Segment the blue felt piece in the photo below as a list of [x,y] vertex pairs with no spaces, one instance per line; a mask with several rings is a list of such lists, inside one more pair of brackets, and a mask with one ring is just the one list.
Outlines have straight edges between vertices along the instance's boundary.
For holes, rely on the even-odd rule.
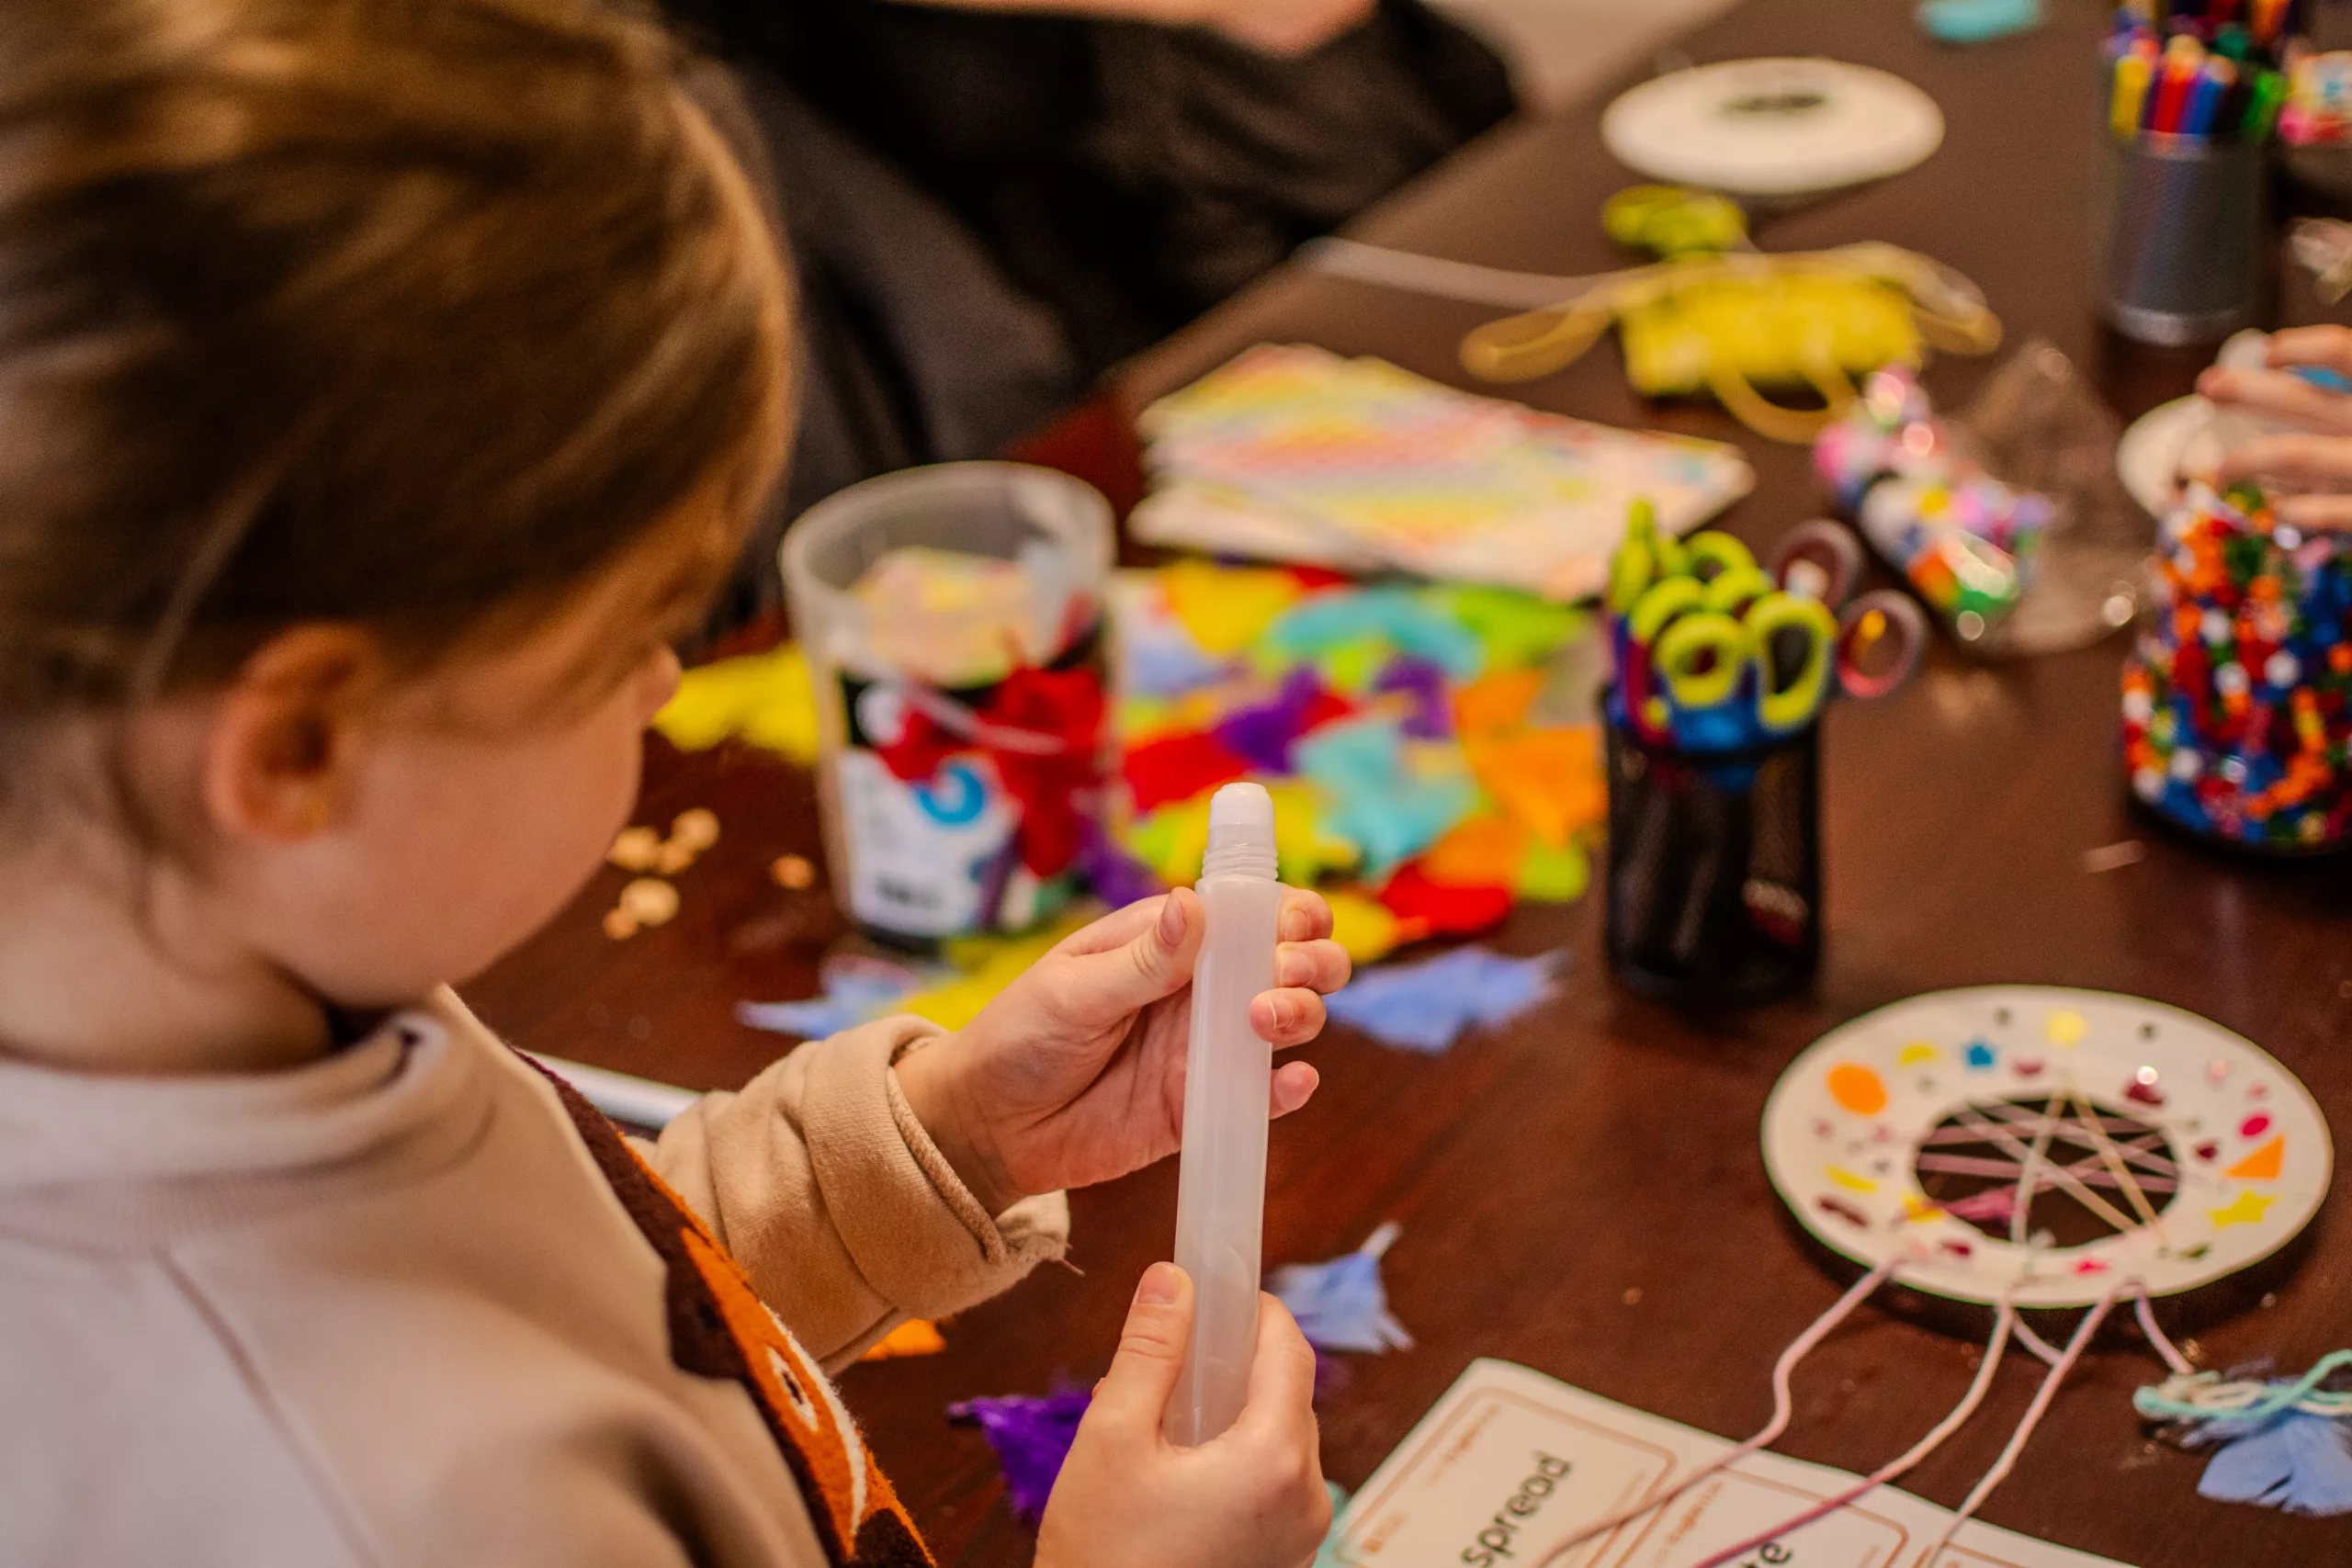
[[949,1406],[950,1418],[978,1424],[997,1455],[1006,1481],[1010,1504],[1016,1517],[1034,1527],[1038,1522],[1092,1395],[1087,1387],[1065,1387],[1044,1398],[1018,1395],[977,1398]]
[[1352,1351],[1376,1354],[1412,1347],[1411,1337],[1388,1310],[1379,1259],[1399,1233],[1393,1222],[1380,1226],[1359,1250],[1322,1263],[1286,1266],[1272,1272],[1268,1287],[1290,1309],[1306,1340],[1320,1352]]
[[2221,1445],[2199,1481],[2199,1494],[2211,1499],[2269,1506],[2292,1514],[2328,1516],[2352,1513],[2352,1438],[2346,1420],[2291,1408],[2247,1430],[2233,1434],[2229,1422],[2216,1422],[2193,1441],[2213,1440]]
[[1227,675],[1229,667],[1201,651],[1180,623],[1159,623],[1142,616],[1124,617],[1120,668],[1123,689],[1130,694],[1143,696],[1173,696],[1215,683]]
[[1557,952],[1532,958],[1511,958],[1472,944],[1419,964],[1382,965],[1363,973],[1326,1001],[1330,1018],[1365,1032],[1383,1043],[1428,1054],[1445,1052],[1467,1028],[1505,1022],[1548,997],[1566,953]]
[[876,964],[830,970],[823,976],[824,994],[806,999],[771,1003],[738,1002],[734,1012],[739,1021],[749,1027],[801,1036],[805,1039],[821,1039],[886,1014],[899,1000],[922,986],[924,977],[893,964]]
[[1921,28],[1939,41],[1963,44],[1988,42],[2035,28],[2043,21],[2043,0],[1922,0],[1916,14]]
[[1394,716],[1375,716],[1328,724],[1293,748],[1296,768],[1321,792],[1326,808],[1323,825],[1362,850],[1364,874],[1376,879],[1398,863],[1430,846],[1475,808],[1478,793],[1466,773],[1416,774],[1406,763],[1399,723]]
[[1293,604],[1270,625],[1263,641],[1275,651],[1305,659],[1372,635],[1384,637],[1402,653],[1428,660],[1459,680],[1474,678],[1484,665],[1484,649],[1476,636],[1454,618],[1424,603],[1409,589],[1384,586],[1349,592],[1313,594]]

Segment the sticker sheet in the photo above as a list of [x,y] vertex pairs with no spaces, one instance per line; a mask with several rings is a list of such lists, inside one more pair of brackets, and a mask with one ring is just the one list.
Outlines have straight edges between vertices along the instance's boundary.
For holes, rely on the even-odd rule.
[[1345,358],[1317,347],[1261,344],[1147,410],[1140,423],[1156,489],[1134,519],[1137,534],[1157,542],[1353,568],[1374,562],[1435,578],[1512,585],[1566,600],[1597,592],[1634,498],[1647,498],[1671,533],[1696,526],[1752,488],[1754,475],[1736,447],[1692,438],[1621,430],[1458,390],[1373,357]]

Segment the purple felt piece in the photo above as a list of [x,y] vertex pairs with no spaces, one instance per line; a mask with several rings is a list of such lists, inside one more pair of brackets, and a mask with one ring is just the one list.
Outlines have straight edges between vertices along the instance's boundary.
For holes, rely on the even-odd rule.
[[1010,1504],[1016,1517],[1033,1527],[1037,1524],[1091,1398],[1091,1388],[1068,1385],[1043,1398],[1020,1395],[976,1398],[949,1406],[949,1418],[977,1424],[997,1455],[1005,1478]]
[[1229,749],[1248,761],[1254,771],[1283,774],[1292,772],[1291,751],[1321,689],[1318,676],[1311,667],[1301,667],[1289,672],[1276,696],[1264,704],[1236,709],[1215,727],[1215,735]]
[[1405,694],[1413,700],[1413,710],[1401,726],[1404,736],[1422,739],[1444,739],[1453,734],[1445,669],[1431,660],[1406,654],[1392,660],[1375,681],[1374,692]]
[[1166,886],[1153,872],[1109,837],[1091,817],[1081,822],[1077,864],[1081,874],[1105,905],[1114,909],[1167,892]]

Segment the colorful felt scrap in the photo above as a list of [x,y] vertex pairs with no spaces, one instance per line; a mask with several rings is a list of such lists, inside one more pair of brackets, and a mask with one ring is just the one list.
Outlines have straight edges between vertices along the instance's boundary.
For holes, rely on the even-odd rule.
[[1601,823],[1607,813],[1607,795],[1600,766],[1600,737],[1597,726],[1581,726],[1503,732],[1491,731],[1465,739],[1463,749],[1471,773],[1494,802],[1554,849],[1565,846],[1574,835]]
[[1042,1398],[1021,1395],[980,1397],[948,1406],[950,1419],[978,1425],[997,1456],[1006,1482],[1009,1503],[1015,1516],[1034,1527],[1040,1518],[1091,1398],[1091,1389],[1072,1384]]
[[681,750],[701,750],[731,738],[777,753],[804,767],[814,762],[819,750],[817,708],[808,667],[797,645],[786,643],[770,652],[714,661],[684,671],[676,692],[652,720],[652,727]]
[[894,1011],[901,1001],[939,978],[939,973],[861,955],[842,954],[827,959],[820,973],[820,995],[807,999],[770,1003],[738,1002],[735,1009],[736,1019],[749,1027],[797,1035],[806,1039],[821,1039]]
[[[1302,735],[1353,712],[1353,705],[1325,688],[1315,670],[1302,666],[1285,677],[1277,694],[1268,702],[1238,708],[1219,722],[1214,731],[1215,739],[1243,760],[1250,769],[1261,773],[1287,773],[1293,770],[1292,750]],[[1138,753],[1130,752],[1131,764]]]
[[1286,1266],[1272,1271],[1267,1287],[1288,1307],[1309,1345],[1324,1352],[1351,1351],[1374,1354],[1412,1348],[1412,1338],[1389,1311],[1379,1262],[1400,1234],[1400,1227],[1392,1221],[1378,1227],[1358,1250],[1322,1263]]
[[1214,733],[1187,732],[1171,735],[1136,746],[1126,753],[1121,770],[1136,811],[1148,812],[1168,803],[1187,801],[1249,774],[1250,761]]
[[1458,747],[1406,745],[1396,718],[1375,715],[1327,726],[1300,744],[1295,752],[1301,773],[1317,786],[1330,829],[1359,846],[1367,871],[1374,875],[1419,852],[1468,815],[1476,804],[1476,793]]
[[1499,923],[1508,914],[1515,898],[1511,885],[1464,886],[1434,881],[1419,863],[1410,863],[1397,869],[1380,890],[1379,900],[1402,920],[1417,922],[1422,930],[1433,934],[1460,935],[1479,931]]
[[1170,607],[1203,654],[1212,658],[1230,657],[1257,641],[1274,619],[1306,591],[1301,576],[1280,569],[1222,568],[1199,560],[1182,560],[1162,570],[1161,585]]
[[1333,937],[1345,950],[1353,964],[1361,966],[1376,963],[1398,946],[1428,934],[1426,928],[1418,922],[1406,920],[1382,904],[1359,893],[1337,888],[1325,896],[1333,916]]
[[1289,607],[1266,628],[1264,643],[1271,652],[1308,659],[1327,649],[1373,638],[1386,642],[1396,651],[1418,656],[1440,666],[1457,680],[1476,676],[1485,665],[1486,651],[1478,637],[1419,592],[1397,586],[1381,586],[1347,592],[1312,595]]
[[898,1325],[859,1357],[859,1360],[868,1362],[925,1356],[944,1352],[946,1341],[934,1323],[922,1319],[910,1319]]
[[1505,1023],[1548,998],[1566,953],[1556,952],[1527,959],[1510,958],[1473,944],[1415,964],[1386,964],[1360,975],[1326,1001],[1331,1017],[1388,1044],[1426,1054],[1442,1053],[1468,1028]]

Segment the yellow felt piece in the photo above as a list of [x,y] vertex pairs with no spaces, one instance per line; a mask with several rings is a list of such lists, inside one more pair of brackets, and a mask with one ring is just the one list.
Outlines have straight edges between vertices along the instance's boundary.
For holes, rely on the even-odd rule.
[[1468,818],[1444,833],[1424,854],[1421,869],[1430,881],[1458,886],[1492,887],[1515,886],[1529,846],[1529,833],[1525,825],[1507,815],[1488,814]]
[[1302,595],[1304,589],[1296,576],[1282,570],[1221,567],[1205,561],[1183,560],[1163,569],[1159,575],[1167,604],[1202,651],[1215,658],[1229,657],[1255,641],[1277,615]]
[[1167,884],[1186,886],[1196,879],[1205,852],[1210,791],[1188,800],[1163,805],[1130,825],[1122,835],[1126,849]]
[[1399,919],[1383,904],[1358,892],[1334,891],[1325,895],[1333,915],[1333,937],[1347,952],[1353,964],[1363,965],[1376,963],[1395,949],[1404,938]]
[[1521,898],[1532,902],[1570,903],[1583,897],[1589,885],[1590,871],[1589,859],[1582,843],[1573,842],[1554,846],[1532,838],[1514,888]]
[[786,644],[768,653],[720,660],[686,671],[673,697],[652,719],[653,728],[682,750],[700,750],[736,736],[805,766],[814,761],[818,750],[818,714],[808,664],[797,644]]
[[1491,731],[1519,727],[1542,689],[1545,676],[1541,669],[1526,668],[1485,676],[1464,684],[1454,694],[1454,715],[1457,731],[1465,738],[1484,735]]
[[[1283,881],[1295,886],[1310,886],[1328,872],[1351,868],[1362,858],[1360,849],[1353,841],[1323,827],[1318,819],[1315,787],[1304,779],[1262,780],[1274,806],[1278,874]],[[1190,882],[1197,876],[1199,855],[1195,855],[1192,874],[1179,880]],[[1205,848],[1205,811],[1202,818],[1202,849]]]
[[860,1361],[875,1361],[935,1354],[946,1350],[946,1342],[935,1325],[929,1320],[910,1319],[898,1326],[860,1356]]
[[1533,729],[1464,739],[1464,750],[1475,777],[1505,811],[1526,826],[1541,842],[1555,850],[1566,846],[1574,834],[1604,819],[1607,809],[1606,784],[1602,774],[1597,726]]

